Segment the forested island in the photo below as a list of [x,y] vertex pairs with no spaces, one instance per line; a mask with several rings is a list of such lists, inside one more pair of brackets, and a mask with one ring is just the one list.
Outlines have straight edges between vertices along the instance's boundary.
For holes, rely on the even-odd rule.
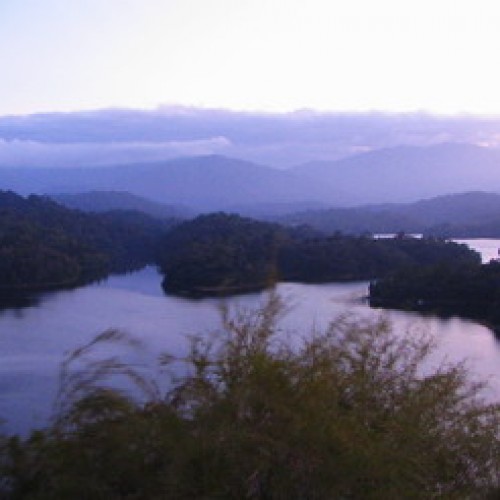
[[163,284],[167,292],[190,294],[231,293],[264,288],[277,281],[293,281],[315,283],[338,281],[369,280],[384,276],[396,270],[448,262],[456,266],[480,264],[479,255],[465,246],[434,238],[416,239],[401,235],[392,239],[377,239],[367,236],[349,236],[338,233],[332,236],[326,236],[306,226],[288,228],[276,224],[261,222],[235,215],[218,213],[201,216],[181,224],[172,229],[165,238],[159,254],[159,265],[165,276]]
[[500,336],[500,262],[493,261],[487,264],[477,265],[452,266],[448,264],[443,264],[427,267],[415,267],[391,274],[370,284],[370,302],[372,306],[434,313],[445,316],[457,315],[482,322],[494,330],[496,335]]

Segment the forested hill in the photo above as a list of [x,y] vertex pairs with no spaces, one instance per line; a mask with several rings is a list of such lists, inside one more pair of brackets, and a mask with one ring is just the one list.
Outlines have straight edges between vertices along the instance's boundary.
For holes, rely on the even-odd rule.
[[232,158],[216,155],[208,155],[173,159],[166,161],[87,168],[83,167],[79,168],[3,168],[0,173],[0,181],[2,186],[20,193],[76,193],[84,191],[123,191],[158,202],[191,207],[195,211],[209,211],[225,209],[229,207],[245,205],[302,203],[311,201],[334,202],[348,201],[330,185],[298,176],[287,170],[281,170]]
[[63,207],[48,198],[33,195],[24,198],[12,192],[0,191],[0,290],[19,289],[43,289],[74,285],[116,271],[131,270],[153,261],[156,246],[162,234],[173,224],[173,220],[159,221],[142,213],[118,211],[99,214],[88,214]]
[[97,212],[99,213],[114,210],[130,210],[142,212],[156,218],[166,219],[177,218],[181,219],[189,217],[193,215],[191,211],[186,207],[155,202],[146,198],[135,195],[125,191],[90,191],[81,193],[65,194],[53,194],[49,195],[52,199],[61,204],[70,208],[78,209],[87,212]]
[[491,237],[500,234],[500,194],[485,192],[466,192],[420,200],[414,203],[369,205],[347,208],[335,208],[304,211],[284,216],[277,220],[288,225],[307,224],[327,233],[338,231],[354,234],[373,233],[395,233],[401,231],[416,233],[428,232],[434,235],[448,237],[486,235]]
[[277,280],[308,282],[321,282],[351,280],[366,280],[383,276],[396,269],[440,263],[480,265],[480,256],[465,246],[434,239],[416,239],[403,237],[386,240],[338,235],[326,237],[306,226],[290,228],[223,213],[217,213],[202,216],[179,225],[168,234],[162,246],[159,262],[165,276],[164,287],[168,292],[193,294],[228,293],[263,288]]

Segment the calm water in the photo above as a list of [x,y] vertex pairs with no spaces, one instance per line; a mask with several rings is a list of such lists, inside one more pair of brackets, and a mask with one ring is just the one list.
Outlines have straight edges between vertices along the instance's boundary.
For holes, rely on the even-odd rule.
[[[219,324],[218,306],[222,299],[187,300],[163,295],[160,285],[160,277],[153,267],[132,274],[112,277],[105,281],[74,290],[45,294],[35,306],[0,311],[0,416],[6,420],[2,430],[9,432],[25,432],[31,428],[44,425],[49,417],[57,385],[59,365],[65,353],[90,340],[97,334],[110,327],[120,328],[143,340],[145,347],[141,359],[147,362],[163,351],[181,354],[186,348],[186,334],[207,333]],[[407,313],[391,311],[389,315],[398,331],[419,328],[429,332],[439,340],[439,360],[444,356],[451,360],[467,358],[474,372],[490,379],[492,390],[487,396],[500,399],[500,344],[488,329],[469,321],[457,319],[444,320]],[[291,305],[291,310],[283,320],[283,328],[293,333],[314,325],[321,327],[337,315],[348,311],[365,317],[375,316],[381,312],[369,309],[360,299],[367,294],[367,282],[322,285],[280,284],[277,289]],[[223,300],[231,305],[237,303],[251,307],[263,300],[264,294],[258,293]],[[485,247],[497,250],[500,241],[487,240]],[[103,354],[114,355],[114,348],[109,347]]]

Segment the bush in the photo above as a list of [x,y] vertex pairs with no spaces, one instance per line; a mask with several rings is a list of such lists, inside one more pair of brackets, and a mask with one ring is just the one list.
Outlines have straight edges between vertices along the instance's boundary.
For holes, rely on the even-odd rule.
[[[286,342],[276,324],[283,304],[273,293],[265,305],[257,311],[222,310],[222,328],[213,336],[191,338],[189,354],[182,360],[163,355],[160,362],[163,367],[179,361],[185,365],[185,371],[175,370],[168,393],[161,397],[156,385],[117,360],[92,361],[84,370],[71,371],[70,366],[87,348],[79,349],[64,366],[62,400],[55,425],[23,442],[15,437],[5,441],[3,449],[3,489],[12,498],[142,498],[253,498],[257,499],[404,498],[484,498],[498,493],[500,465],[499,406],[486,404],[480,396],[483,385],[470,382],[463,365],[448,365],[424,375],[421,365],[433,348],[429,340],[421,336],[397,335],[383,318],[374,323],[346,317],[335,320],[326,330],[307,333],[301,342]],[[149,394],[146,404],[106,386],[105,378],[123,374]],[[123,336],[110,333],[99,340],[123,340]]]

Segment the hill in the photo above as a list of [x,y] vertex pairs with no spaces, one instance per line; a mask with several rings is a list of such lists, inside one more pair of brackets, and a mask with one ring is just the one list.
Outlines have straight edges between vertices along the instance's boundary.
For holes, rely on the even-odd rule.
[[66,208],[47,198],[33,195],[24,198],[12,192],[0,192],[0,289],[10,293],[17,290],[34,290],[72,286],[104,276],[111,272],[120,272],[134,269],[154,261],[157,245],[162,234],[172,225],[173,221],[160,221],[138,212],[109,212],[102,214],[89,214]]
[[130,210],[142,212],[151,216],[162,219],[167,218],[184,218],[193,214],[186,208],[174,205],[169,205],[156,202],[147,199],[127,192],[115,191],[91,191],[89,192],[70,194],[56,194],[50,195],[50,198],[61,204],[70,208],[81,210],[87,212],[105,212],[113,210]]
[[373,233],[395,233],[401,231],[419,233],[428,231],[436,226],[457,226],[461,226],[460,236],[467,236],[467,231],[475,232],[475,228],[490,226],[495,223],[500,227],[500,194],[481,192],[467,192],[457,194],[441,196],[406,204],[389,204],[371,205],[349,208],[334,208],[322,210],[306,211],[281,217],[280,221],[290,225],[308,224],[319,230],[331,233],[338,231],[357,234],[366,232]]
[[313,162],[293,167],[290,171],[307,179],[319,181],[351,196],[350,205],[372,203],[399,202],[408,202],[449,193],[477,190],[482,191],[500,191],[500,150],[482,147],[470,144],[443,143],[428,147],[405,146],[376,150],[331,162]]
[[263,216],[293,210],[295,205],[312,207],[319,204],[335,207],[387,203],[408,203],[419,199],[468,191],[500,191],[500,151],[468,144],[455,144],[445,143],[428,147],[404,146],[372,151],[331,162],[314,162],[283,170],[219,155],[195,156],[150,163],[129,163],[103,167],[74,167],[45,168],[5,167],[0,170],[0,182],[3,187],[25,194],[34,193],[79,193],[87,191],[123,191],[161,203],[190,207],[195,211],[236,211],[246,214]]
[[3,187],[23,194],[36,193],[62,193],[73,194],[88,191],[121,191],[169,205],[189,207],[198,212],[207,212],[219,210],[236,211],[245,214],[263,216],[293,211],[296,206],[311,207],[324,205],[334,207],[387,203],[409,203],[419,199],[469,191],[500,191],[500,150],[467,144],[444,143],[428,147],[402,146],[373,151],[330,162],[314,162],[283,170],[219,155],[195,156],[150,163],[129,163],[103,167],[74,167],[45,168],[5,167],[0,170],[0,183]]
[[202,211],[211,211],[239,205],[252,205],[270,203],[288,203],[314,201],[324,201],[331,205],[339,204],[347,200],[341,198],[338,192],[315,180],[309,180],[288,171],[271,168],[249,162],[216,155],[190,157],[154,163],[87,168],[4,168],[0,170],[0,182],[3,187],[23,193],[77,193],[85,191],[124,191],[162,203],[187,206]]

